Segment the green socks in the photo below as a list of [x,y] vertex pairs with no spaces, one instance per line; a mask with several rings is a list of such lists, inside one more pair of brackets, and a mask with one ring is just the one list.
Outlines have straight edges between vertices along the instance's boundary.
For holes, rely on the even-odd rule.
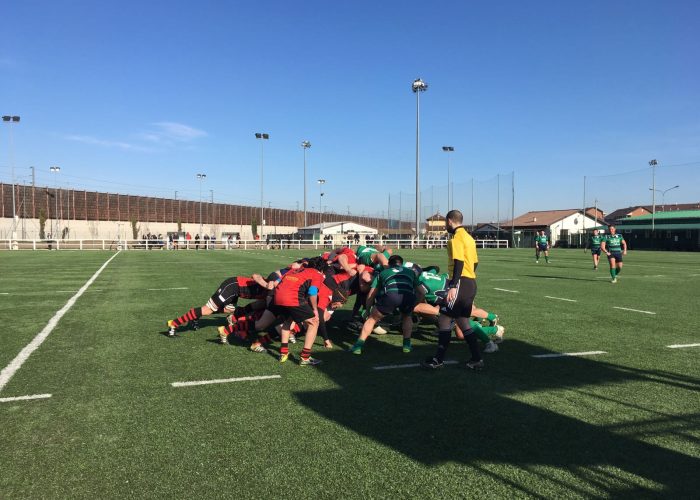
[[470,320],[470,327],[480,341],[487,343],[490,341],[489,335],[485,332],[483,327],[477,322]]
[[616,268],[610,268],[610,274],[613,280],[614,279],[616,278]]
[[411,339],[409,338],[404,338],[403,341],[402,351],[405,353],[410,353],[412,350]]
[[350,349],[350,352],[354,354],[362,354],[362,348],[366,342],[363,340],[358,339],[355,343]]
[[619,275],[620,274],[622,269],[621,267],[617,267],[616,270],[616,275]]
[[497,315],[493,313],[489,312],[486,319],[490,321],[494,321],[497,317]]

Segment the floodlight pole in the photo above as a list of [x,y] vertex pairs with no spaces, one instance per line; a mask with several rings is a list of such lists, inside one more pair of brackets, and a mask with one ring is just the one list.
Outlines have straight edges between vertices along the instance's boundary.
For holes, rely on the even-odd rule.
[[56,227],[54,230],[53,223],[52,219],[52,236],[57,239],[57,237],[55,233],[58,229],[59,224],[58,219],[58,181],[57,176],[60,171],[61,170],[59,166],[50,166],[50,172],[56,173],[55,186],[55,213]]
[[260,190],[261,194],[260,205],[260,236],[262,240],[264,228],[264,189],[264,140],[269,140],[269,134],[265,133],[255,133],[256,139],[261,139],[261,155],[260,159],[261,163],[260,176]]
[[454,147],[450,146],[443,146],[442,150],[447,153],[447,213],[452,209],[452,205],[454,201],[451,197],[450,189],[451,181],[451,164],[450,162],[451,152],[454,152]]
[[20,116],[12,115],[5,115],[1,117],[3,121],[9,124],[9,148],[12,184],[12,229],[11,238],[16,240],[16,211],[15,188],[15,176],[14,159],[13,136],[12,124],[20,122]]
[[657,167],[658,163],[656,159],[653,159],[648,162],[652,169],[652,228],[652,238],[654,238],[655,228],[655,195],[656,191],[655,184],[655,168]]
[[199,229],[200,239],[203,235],[202,214],[202,181],[206,178],[206,174],[202,173],[197,173],[196,176],[199,181]]
[[304,227],[308,226],[307,219],[307,180],[306,157],[306,150],[311,147],[311,143],[305,139],[301,144],[303,150],[304,170],[303,174],[304,187],[303,194],[304,194],[303,198],[304,220],[303,218]]
[[415,182],[416,186],[415,203],[415,221],[416,239],[420,241],[420,212],[419,208],[420,202],[420,184],[419,180],[420,170],[420,94],[428,89],[428,85],[419,78],[412,83],[412,90],[416,95],[416,174]]
[[322,224],[323,211],[322,202],[322,198],[324,195],[322,186],[326,183],[326,179],[318,179],[319,189],[319,210],[320,216],[319,223]]

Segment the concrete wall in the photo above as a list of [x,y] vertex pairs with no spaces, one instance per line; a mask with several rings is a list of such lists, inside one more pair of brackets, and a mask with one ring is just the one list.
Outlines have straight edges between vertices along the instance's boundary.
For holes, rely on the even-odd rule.
[[[60,221],[57,227],[55,221],[46,221],[45,230],[46,234],[51,233],[54,237],[61,234],[64,228],[68,228],[67,239],[132,239],[132,231],[130,222],[90,221]],[[214,234],[219,241],[223,232],[240,233],[242,239],[253,240],[251,225],[215,225],[203,224],[203,233],[210,235]],[[17,239],[39,239],[39,219],[18,219],[15,230]],[[138,235],[141,236],[148,233],[165,236],[168,232],[177,231],[177,223],[140,222]],[[298,228],[291,226],[264,226],[262,233],[263,240],[266,234],[272,233],[283,234],[295,233]],[[10,239],[12,235],[12,218],[0,218],[0,239]],[[182,231],[189,232],[194,237],[200,230],[200,224],[182,223]]]

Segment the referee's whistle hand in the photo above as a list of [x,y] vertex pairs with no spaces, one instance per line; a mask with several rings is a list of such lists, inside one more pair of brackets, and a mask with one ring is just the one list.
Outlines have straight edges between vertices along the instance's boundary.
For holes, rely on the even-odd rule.
[[447,302],[450,303],[456,298],[457,293],[457,289],[456,288],[452,288],[450,289],[449,290],[446,299]]

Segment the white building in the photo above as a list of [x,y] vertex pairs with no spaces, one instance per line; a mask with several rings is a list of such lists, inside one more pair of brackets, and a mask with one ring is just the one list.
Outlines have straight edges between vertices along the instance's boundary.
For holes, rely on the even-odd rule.
[[318,239],[320,234],[321,237],[328,235],[336,236],[337,235],[357,234],[364,235],[374,235],[378,234],[378,230],[370,227],[359,224],[355,222],[344,221],[342,222],[334,222],[322,223],[300,228],[298,232],[302,235],[304,239]]

